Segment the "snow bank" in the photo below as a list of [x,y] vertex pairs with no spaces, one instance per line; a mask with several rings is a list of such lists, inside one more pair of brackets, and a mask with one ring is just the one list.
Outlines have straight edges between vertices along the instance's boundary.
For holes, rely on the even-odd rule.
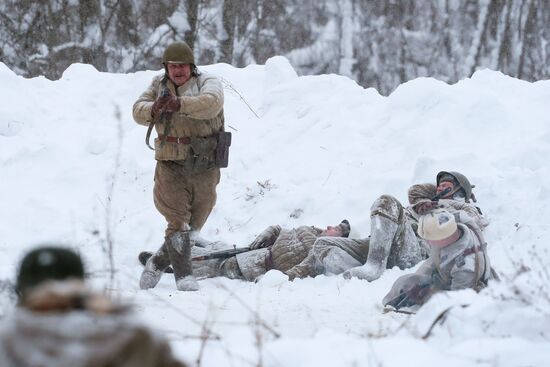
[[[383,97],[374,89],[364,89],[348,78],[336,75],[298,77],[285,59],[276,57],[261,65],[238,69],[222,64],[200,68],[223,78],[226,94],[226,123],[233,136],[229,168],[223,170],[216,206],[201,236],[243,246],[269,224],[327,226],[347,217],[357,238],[369,235],[369,206],[380,194],[389,193],[406,203],[407,188],[413,183],[433,181],[438,170],[461,170],[474,184],[478,203],[491,222],[486,235],[495,267],[505,279],[477,295],[469,290],[436,297],[417,315],[382,314],[380,300],[403,270],[391,269],[374,283],[326,276],[287,282],[281,273],[271,272],[256,284],[224,279],[203,279],[199,293],[177,293],[172,278],[165,276],[154,291],[138,290],[139,265],[136,257],[140,250],[154,250],[163,239],[164,223],[152,204],[153,153],[144,145],[145,128],[134,123],[130,112],[134,101],[159,71],[118,74],[101,73],[88,65],[71,65],[58,81],[20,78],[0,63],[0,154],[2,205],[0,221],[0,279],[12,279],[21,254],[35,244],[47,241],[69,244],[83,254],[93,285],[108,286],[108,262],[103,250],[109,240],[114,241],[116,268],[114,294],[134,302],[144,319],[169,336],[179,356],[194,362],[202,349],[200,335],[209,329],[213,338],[207,339],[201,366],[262,364],[268,366],[376,365],[399,366],[413,362],[429,366],[450,365],[547,366],[550,299],[548,267],[550,173],[546,162],[550,152],[550,81],[528,83],[488,70],[481,71],[453,86],[425,77],[402,84],[390,97]],[[444,323],[432,323],[448,307]],[[2,291],[3,305],[12,303]]]

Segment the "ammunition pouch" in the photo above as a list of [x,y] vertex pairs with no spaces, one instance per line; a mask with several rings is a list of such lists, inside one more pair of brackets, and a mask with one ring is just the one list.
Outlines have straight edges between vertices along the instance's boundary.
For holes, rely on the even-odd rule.
[[188,157],[183,161],[183,165],[186,171],[194,173],[200,173],[216,166],[215,161],[215,155],[217,143],[217,139],[214,135],[210,137],[204,137],[190,138],[189,144],[190,148]]
[[188,157],[183,161],[183,165],[188,172],[199,173],[215,167],[224,168],[228,166],[229,147],[231,144],[231,133],[222,131],[208,137],[201,137],[189,138],[189,143],[190,149]]

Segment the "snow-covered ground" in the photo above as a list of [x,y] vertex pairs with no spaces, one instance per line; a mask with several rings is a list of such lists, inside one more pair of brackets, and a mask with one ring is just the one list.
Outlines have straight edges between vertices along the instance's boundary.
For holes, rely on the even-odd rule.
[[[163,238],[164,222],[152,203],[153,153],[144,145],[145,128],[132,122],[131,105],[158,71],[121,74],[99,73],[89,65],[74,64],[57,80],[19,78],[0,62],[0,281],[13,279],[19,259],[26,250],[43,242],[66,243],[83,254],[94,287],[110,289],[114,296],[133,303],[145,322],[167,335],[180,358],[201,366],[442,366],[550,366],[550,223],[550,81],[528,83],[486,69],[454,85],[423,77],[402,85],[388,97],[382,97],[373,89],[364,89],[348,78],[335,75],[298,77],[285,58],[275,57],[265,64],[237,69],[223,63],[201,68],[224,79],[226,96],[225,109],[227,130],[234,132],[229,168],[223,169],[217,204],[201,236],[244,246],[269,224],[326,226],[347,218],[352,226],[352,238],[369,235],[369,207],[380,194],[390,193],[405,203],[407,188],[414,183],[433,182],[439,170],[457,170],[467,175],[474,184],[478,203],[492,223],[486,232],[493,264],[504,279],[478,294],[470,290],[437,295],[414,316],[382,312],[381,300],[397,277],[411,270],[390,269],[376,282],[325,276],[287,282],[283,274],[271,270],[258,284],[220,278],[201,280],[199,293],[177,293],[172,276],[165,276],[155,290],[139,291],[138,282],[141,269],[136,256],[142,250],[156,250]],[[114,244],[115,277],[111,283],[106,245]],[[1,314],[5,315],[13,303],[5,291],[0,293]],[[443,322],[433,323],[442,311],[450,307]]]

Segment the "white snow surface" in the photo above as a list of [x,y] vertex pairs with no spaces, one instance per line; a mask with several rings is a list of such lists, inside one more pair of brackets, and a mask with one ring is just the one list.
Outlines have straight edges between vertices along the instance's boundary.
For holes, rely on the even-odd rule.
[[[70,245],[83,255],[92,286],[110,291],[115,297],[133,303],[143,321],[168,337],[177,355],[191,365],[210,366],[486,366],[548,366],[550,362],[550,278],[549,274],[550,206],[550,81],[524,82],[487,69],[453,85],[423,77],[403,84],[387,98],[340,75],[297,76],[286,59],[277,56],[265,64],[238,69],[223,63],[200,68],[224,79],[226,127],[233,135],[229,168],[223,169],[216,205],[200,236],[245,246],[268,225],[279,224],[288,228],[304,225],[325,226],[349,219],[353,237],[366,237],[370,230],[369,206],[381,194],[392,194],[405,204],[409,185],[434,181],[438,170],[460,170],[474,183],[478,204],[491,222],[486,233],[493,265],[503,278],[478,294],[467,290],[437,295],[415,315],[383,313],[381,300],[397,277],[414,270],[389,269],[375,282],[324,276],[288,282],[283,274],[273,270],[256,283],[218,278],[201,280],[199,292],[177,292],[173,278],[166,274],[154,290],[144,291],[137,286],[142,268],[136,257],[141,250],[154,250],[161,244],[166,223],[154,207],[152,198],[154,155],[144,144],[146,129],[132,121],[132,104],[159,71],[119,74],[103,73],[86,64],[70,65],[60,80],[24,79],[0,63],[0,280],[13,280],[21,255],[39,243]],[[110,242],[114,245],[115,282],[110,282],[108,257],[103,249]],[[14,301],[6,292],[0,293],[1,316],[8,315]],[[433,324],[442,311],[450,307],[443,322]]]

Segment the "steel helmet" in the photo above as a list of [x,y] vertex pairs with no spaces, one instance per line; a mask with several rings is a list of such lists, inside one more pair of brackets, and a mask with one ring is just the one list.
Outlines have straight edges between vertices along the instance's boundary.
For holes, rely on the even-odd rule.
[[174,42],[167,47],[164,52],[162,59],[162,63],[165,65],[172,62],[175,63],[195,64],[193,52],[189,46],[184,42]]
[[443,181],[450,176],[454,179],[454,181],[460,185],[460,188],[463,192],[465,197],[465,201],[469,203],[472,198],[475,201],[472,191],[472,189],[476,185],[472,185],[468,179],[462,174],[458,172],[454,171],[442,171],[438,173],[436,178],[437,186],[439,186],[440,182]]
[[29,290],[42,283],[49,280],[57,280],[59,281],[71,278],[84,279],[84,269],[82,261],[79,255],[70,249],[52,246],[46,246],[37,248],[29,252],[22,260],[18,271],[16,289],[17,293],[21,296]]

